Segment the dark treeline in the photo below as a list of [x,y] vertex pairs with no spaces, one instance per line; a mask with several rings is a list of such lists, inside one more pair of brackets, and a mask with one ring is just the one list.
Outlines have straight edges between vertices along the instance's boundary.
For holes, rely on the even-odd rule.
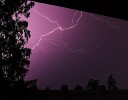
[[[110,75],[106,81],[107,86],[103,84],[100,84],[99,80],[92,79],[92,78],[88,80],[88,83],[84,86],[82,86],[78,84],[75,86],[73,90],[77,92],[84,91],[84,90],[88,91],[99,92],[104,92],[108,90],[109,91],[117,91],[118,90],[117,83],[113,76],[114,75]],[[64,92],[68,92],[69,89],[67,84],[63,85],[61,85],[60,90]],[[50,88],[48,85],[46,88],[47,91],[51,89]]]

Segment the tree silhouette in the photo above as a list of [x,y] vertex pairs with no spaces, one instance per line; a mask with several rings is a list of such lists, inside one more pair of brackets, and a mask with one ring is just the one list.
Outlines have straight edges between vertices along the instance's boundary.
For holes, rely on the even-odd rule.
[[30,32],[27,28],[28,26],[28,22],[24,20],[20,19],[22,15],[26,17],[27,19],[30,15],[30,14],[29,10],[34,6],[34,2],[32,2],[25,0],[0,0],[0,85],[3,87],[12,87],[16,81],[24,81],[24,78],[27,72],[28,72],[28,68],[30,63],[29,59],[31,54],[31,49],[25,47],[25,44],[27,44],[30,37]]
[[99,81],[98,80],[90,79],[88,82],[87,86],[86,87],[87,90],[96,91],[98,90],[99,86]]
[[117,90],[118,89],[116,85],[116,81],[113,77],[113,75],[110,75],[108,78],[108,83],[107,81],[108,85],[108,89],[111,90]]

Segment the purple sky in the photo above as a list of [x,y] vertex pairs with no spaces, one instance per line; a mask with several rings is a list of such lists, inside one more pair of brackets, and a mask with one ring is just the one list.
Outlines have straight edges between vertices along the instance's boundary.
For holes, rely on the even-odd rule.
[[[106,84],[107,77],[111,74],[113,74],[116,80],[118,85],[120,89],[128,88],[128,78],[127,80],[128,71],[128,22],[123,20],[108,17],[90,13],[77,11],[76,10],[59,7],[40,3],[36,3],[34,8],[31,11],[31,17],[27,20],[29,23],[29,28],[31,31],[31,37],[27,46],[28,47],[32,48],[31,62],[28,75],[27,74],[26,79],[38,79],[37,85],[39,89],[45,89],[47,85],[52,89],[59,89],[61,84],[68,84],[71,90],[77,84],[84,86],[87,84],[88,79],[92,78],[100,80],[101,84]],[[39,42],[41,36],[42,34],[42,40]],[[57,31],[52,32],[54,28]],[[58,29],[58,24],[60,26]]]

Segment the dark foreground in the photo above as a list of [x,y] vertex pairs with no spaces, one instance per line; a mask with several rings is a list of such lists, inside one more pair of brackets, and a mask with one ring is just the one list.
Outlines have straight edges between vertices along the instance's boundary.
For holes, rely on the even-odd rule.
[[12,100],[10,99],[17,100],[128,100],[128,90],[122,90],[114,92],[106,91],[101,93],[99,92],[82,91],[68,91],[68,93],[62,93],[64,92],[57,90],[59,91],[55,90],[57,91],[54,90],[48,91],[38,90],[40,91],[31,91],[24,93],[26,92],[22,93],[18,93],[18,90],[17,93],[12,93],[13,91],[9,94],[11,95],[7,95],[5,94],[1,96],[3,100],[7,99],[8,100]]

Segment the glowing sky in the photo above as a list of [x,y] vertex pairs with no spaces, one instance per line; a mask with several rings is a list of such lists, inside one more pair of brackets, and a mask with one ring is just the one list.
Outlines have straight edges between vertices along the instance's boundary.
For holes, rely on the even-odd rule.
[[[31,9],[31,15],[29,19],[27,19],[29,26],[28,28],[31,30],[31,37],[27,46],[28,47],[32,48],[31,62],[28,75],[27,75],[26,79],[38,79],[37,86],[41,89],[45,89],[47,85],[52,89],[59,89],[61,84],[68,84],[70,89],[71,89],[78,84],[85,86],[89,78],[99,79],[101,83],[105,84],[108,76],[111,74],[113,74],[117,81],[119,88],[128,88],[128,81],[126,80],[128,69],[128,34],[128,22],[123,20],[107,17],[90,13],[78,11],[71,9],[64,8],[46,4],[36,3],[33,9]],[[40,38],[42,40],[39,42]],[[53,29],[55,29],[54,31],[53,33]]]

